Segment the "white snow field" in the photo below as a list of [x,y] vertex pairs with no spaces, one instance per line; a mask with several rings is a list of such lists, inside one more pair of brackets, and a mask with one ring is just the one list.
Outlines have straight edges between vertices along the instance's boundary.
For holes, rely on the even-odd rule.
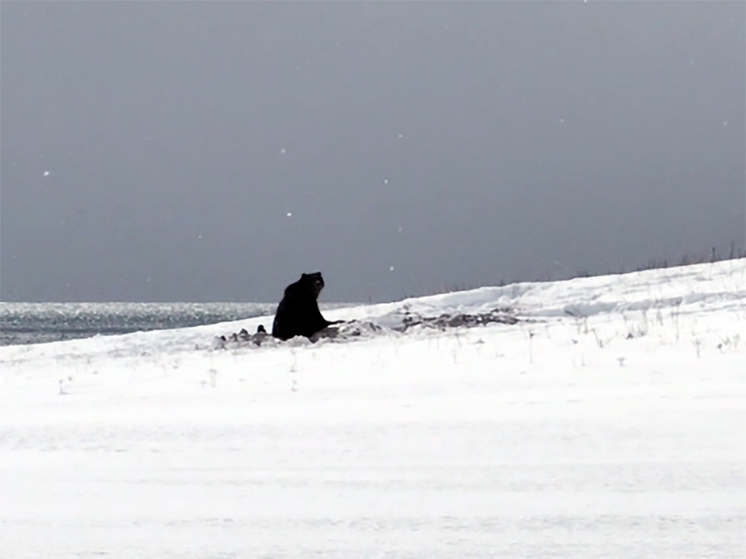
[[520,322],[467,328],[388,330],[350,340],[295,341],[276,347],[212,349],[213,336],[271,323],[271,317],[203,327],[0,349],[0,557],[5,558],[379,558],[746,558],[746,259],[718,263],[557,282],[519,284],[329,311],[326,318],[367,319],[389,327],[400,323],[405,309],[425,316],[477,312],[511,306]]

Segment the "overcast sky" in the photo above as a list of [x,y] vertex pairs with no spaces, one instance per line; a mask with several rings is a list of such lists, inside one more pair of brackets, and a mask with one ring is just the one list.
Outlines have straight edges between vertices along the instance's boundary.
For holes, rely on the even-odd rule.
[[681,256],[744,248],[746,192],[746,115],[745,4],[741,2],[201,2],[3,2],[0,14],[0,299],[7,301],[278,301],[285,286],[305,272],[321,270],[326,280],[325,301],[378,301],[517,280],[554,279],[577,273],[631,270],[653,259],[679,260]]

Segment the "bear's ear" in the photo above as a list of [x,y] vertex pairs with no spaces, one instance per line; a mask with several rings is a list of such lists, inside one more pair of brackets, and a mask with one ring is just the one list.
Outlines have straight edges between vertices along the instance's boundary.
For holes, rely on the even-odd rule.
[[308,277],[306,273],[302,273],[302,278]]

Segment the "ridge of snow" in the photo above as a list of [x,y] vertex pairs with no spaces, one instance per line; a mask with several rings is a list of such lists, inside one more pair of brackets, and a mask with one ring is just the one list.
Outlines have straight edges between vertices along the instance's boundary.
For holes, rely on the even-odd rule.
[[[364,320],[374,322],[386,328],[397,327],[408,312],[431,318],[445,314],[488,312],[496,308],[510,308],[521,318],[550,319],[565,316],[581,318],[602,314],[676,307],[679,313],[693,312],[708,305],[718,308],[739,307],[746,299],[746,258],[712,263],[620,274],[544,282],[524,282],[498,287],[490,287],[405,299],[398,302],[353,306],[324,311],[330,320]],[[130,357],[152,352],[155,348],[164,353],[187,352],[211,347],[211,339],[220,334],[227,335],[244,328],[253,333],[260,323],[271,329],[273,315],[237,321],[170,330],[142,332],[115,336],[97,336],[93,338],[55,342],[33,346],[16,346],[0,347],[0,360],[23,361],[29,355],[51,359],[62,359],[79,355],[95,356]]]

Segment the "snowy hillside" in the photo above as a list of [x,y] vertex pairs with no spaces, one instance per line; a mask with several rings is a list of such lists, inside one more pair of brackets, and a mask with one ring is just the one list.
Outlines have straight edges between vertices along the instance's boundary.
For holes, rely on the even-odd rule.
[[[0,546],[6,558],[109,557],[135,558],[290,557],[561,557],[742,558],[746,550],[746,259],[718,263],[558,282],[516,284],[325,312],[326,317],[380,325],[352,339],[297,340],[274,347],[214,347],[215,337],[271,323],[271,317],[194,328],[0,349]],[[428,318],[489,313],[499,309],[518,322],[454,328],[429,327]],[[401,329],[414,316],[426,325]]]

